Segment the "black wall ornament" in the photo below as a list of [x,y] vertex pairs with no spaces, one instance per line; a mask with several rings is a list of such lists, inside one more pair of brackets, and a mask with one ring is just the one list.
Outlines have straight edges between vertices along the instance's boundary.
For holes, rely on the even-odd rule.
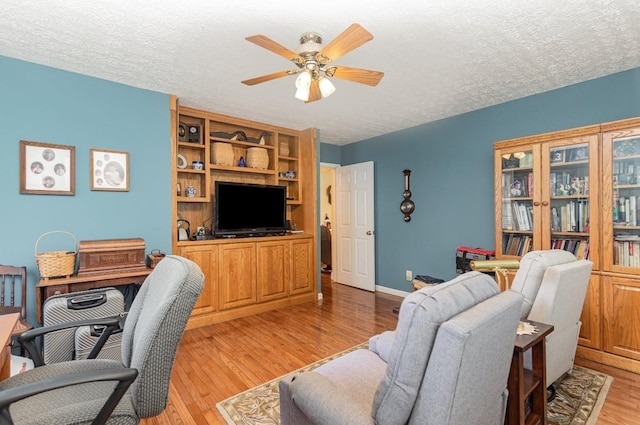
[[411,219],[410,215],[415,211],[415,205],[413,201],[411,201],[410,180],[410,176],[411,170],[406,169],[403,170],[404,178],[404,183],[405,185],[403,195],[404,199],[400,205],[400,209],[404,216],[403,220],[408,223]]

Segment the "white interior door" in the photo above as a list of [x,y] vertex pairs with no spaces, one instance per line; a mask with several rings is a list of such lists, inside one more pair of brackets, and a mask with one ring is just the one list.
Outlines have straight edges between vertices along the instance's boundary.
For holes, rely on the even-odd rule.
[[375,243],[374,220],[374,162],[366,162],[337,168],[335,175],[336,195],[335,216],[333,226],[336,237],[336,258],[334,270],[335,281],[369,291],[375,291]]

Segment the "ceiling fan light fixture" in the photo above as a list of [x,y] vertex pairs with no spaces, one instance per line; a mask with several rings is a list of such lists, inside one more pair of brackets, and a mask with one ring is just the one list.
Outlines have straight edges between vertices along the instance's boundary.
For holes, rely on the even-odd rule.
[[376,86],[385,73],[378,71],[331,65],[337,59],[373,39],[373,35],[357,23],[354,23],[336,37],[326,46],[322,46],[322,38],[318,33],[308,32],[301,35],[298,48],[294,51],[261,34],[246,37],[246,40],[270,51],[292,62],[298,69],[276,72],[247,80],[241,83],[251,86],[284,77],[295,75],[296,98],[308,103],[317,101],[334,93],[336,89],[330,80],[333,77],[371,86]]
[[296,90],[295,97],[295,98],[305,102],[307,102],[309,98],[310,92],[310,86],[305,86],[307,87],[300,87]]
[[307,88],[308,89],[311,83],[312,77],[310,72],[308,71],[304,71],[299,74],[297,78],[296,77],[295,85],[297,89]]
[[319,81],[319,88],[322,95],[325,98],[329,96],[334,93],[336,89],[335,87],[330,80],[326,77],[322,77]]

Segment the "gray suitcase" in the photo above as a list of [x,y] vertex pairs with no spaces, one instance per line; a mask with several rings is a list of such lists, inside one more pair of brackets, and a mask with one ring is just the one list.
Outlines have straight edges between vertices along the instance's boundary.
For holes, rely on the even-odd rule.
[[[75,334],[75,359],[77,360],[86,359],[98,340],[102,332],[102,327],[98,326],[83,326],[76,329]],[[111,335],[102,348],[97,357],[99,359],[110,359],[122,362],[121,353],[121,348],[122,332],[121,332],[111,334]]]
[[[86,319],[116,316],[124,312],[125,305],[122,293],[114,288],[101,288],[92,290],[56,295],[48,298],[43,305],[43,325],[46,326]],[[75,338],[76,328],[49,333],[43,337],[43,352],[45,364],[73,360],[75,351]]]

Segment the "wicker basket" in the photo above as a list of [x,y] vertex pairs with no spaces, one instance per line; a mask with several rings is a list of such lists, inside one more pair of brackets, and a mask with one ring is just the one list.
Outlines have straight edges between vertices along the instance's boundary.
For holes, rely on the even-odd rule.
[[232,145],[228,143],[220,142],[214,142],[212,145],[212,153],[211,151],[212,159],[212,163],[218,165],[222,165],[229,166],[234,165],[234,154]]
[[289,147],[289,143],[285,141],[280,141],[279,144],[279,155],[282,156],[289,156],[290,151]]
[[[48,279],[52,277],[70,277],[74,273],[78,247],[76,238],[72,233],[64,231],[52,231],[42,234],[37,240],[35,246],[35,255],[37,264],[41,278]],[[55,233],[61,233],[69,235],[74,240],[74,251],[51,251],[38,253],[38,245],[43,237]]]
[[267,169],[269,164],[269,156],[267,151],[265,148],[255,147],[251,147],[247,149],[247,166],[253,168],[263,169]]

